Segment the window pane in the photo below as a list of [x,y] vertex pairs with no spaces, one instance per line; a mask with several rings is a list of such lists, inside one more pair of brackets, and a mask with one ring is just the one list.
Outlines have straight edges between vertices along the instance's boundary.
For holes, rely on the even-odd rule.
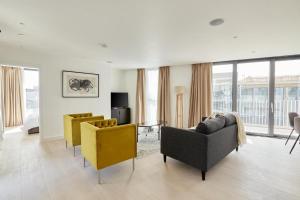
[[231,64],[228,64],[224,65],[214,65],[212,70],[213,74],[213,112],[228,112],[232,111],[232,75],[233,65]]
[[157,117],[157,104],[158,86],[158,69],[148,69],[150,70],[146,70],[146,121],[151,122],[156,121]]
[[300,112],[300,60],[289,60],[285,61],[277,61],[275,64],[275,89],[274,122],[274,134],[288,135],[291,132],[287,129],[291,129],[289,124],[288,113],[291,112]]
[[34,126],[38,125],[39,115],[39,80],[38,71],[34,70],[26,70],[25,68],[24,73],[24,80],[25,100],[25,117],[26,123],[34,124]]
[[268,133],[268,112],[269,98],[268,91],[269,81],[269,77],[270,61],[264,62],[258,62],[246,63],[238,64],[237,68],[238,84],[237,93],[238,111],[243,120],[245,124],[246,131],[260,133]]

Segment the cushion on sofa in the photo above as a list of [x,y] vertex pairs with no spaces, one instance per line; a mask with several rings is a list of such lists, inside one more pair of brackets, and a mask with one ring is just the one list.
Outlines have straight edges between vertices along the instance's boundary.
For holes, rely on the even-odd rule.
[[225,117],[223,116],[218,116],[218,117],[210,119],[207,119],[202,122],[199,123],[196,129],[197,132],[201,133],[208,134],[212,133],[221,129],[225,126]]
[[226,127],[231,125],[236,124],[236,119],[234,115],[230,113],[228,113],[224,115],[225,119],[225,125]]

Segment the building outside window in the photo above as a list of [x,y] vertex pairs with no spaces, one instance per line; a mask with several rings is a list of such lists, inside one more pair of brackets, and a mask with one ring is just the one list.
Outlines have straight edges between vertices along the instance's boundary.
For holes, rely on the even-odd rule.
[[230,65],[217,65],[213,67],[213,112],[230,112],[232,109],[232,64],[228,64]]

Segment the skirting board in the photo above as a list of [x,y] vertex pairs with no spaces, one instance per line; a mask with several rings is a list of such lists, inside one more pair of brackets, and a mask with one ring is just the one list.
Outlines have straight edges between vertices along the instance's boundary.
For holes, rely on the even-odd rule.
[[65,138],[61,135],[57,136],[55,136],[43,138],[41,138],[41,142],[46,142],[59,140],[63,140]]

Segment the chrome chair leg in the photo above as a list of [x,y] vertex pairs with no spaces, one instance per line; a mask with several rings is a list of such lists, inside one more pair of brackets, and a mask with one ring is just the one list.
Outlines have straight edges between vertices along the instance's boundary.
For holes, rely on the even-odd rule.
[[84,156],[83,158],[83,166],[85,169],[86,165],[86,160]]
[[158,128],[158,140],[160,140],[161,136],[161,125],[159,125]]
[[100,170],[98,170],[97,174],[98,172],[98,184],[101,184],[101,177]]
[[292,130],[286,141],[285,145],[287,145],[288,142],[294,130],[293,128]]
[[134,172],[135,168],[135,158],[133,158],[132,161],[132,169]]
[[73,146],[73,154],[75,158],[75,146]]
[[65,142],[66,150],[67,148],[67,139]]
[[290,154],[291,154],[294,148],[298,141],[300,137],[300,134],[299,134],[291,150],[290,149]]

